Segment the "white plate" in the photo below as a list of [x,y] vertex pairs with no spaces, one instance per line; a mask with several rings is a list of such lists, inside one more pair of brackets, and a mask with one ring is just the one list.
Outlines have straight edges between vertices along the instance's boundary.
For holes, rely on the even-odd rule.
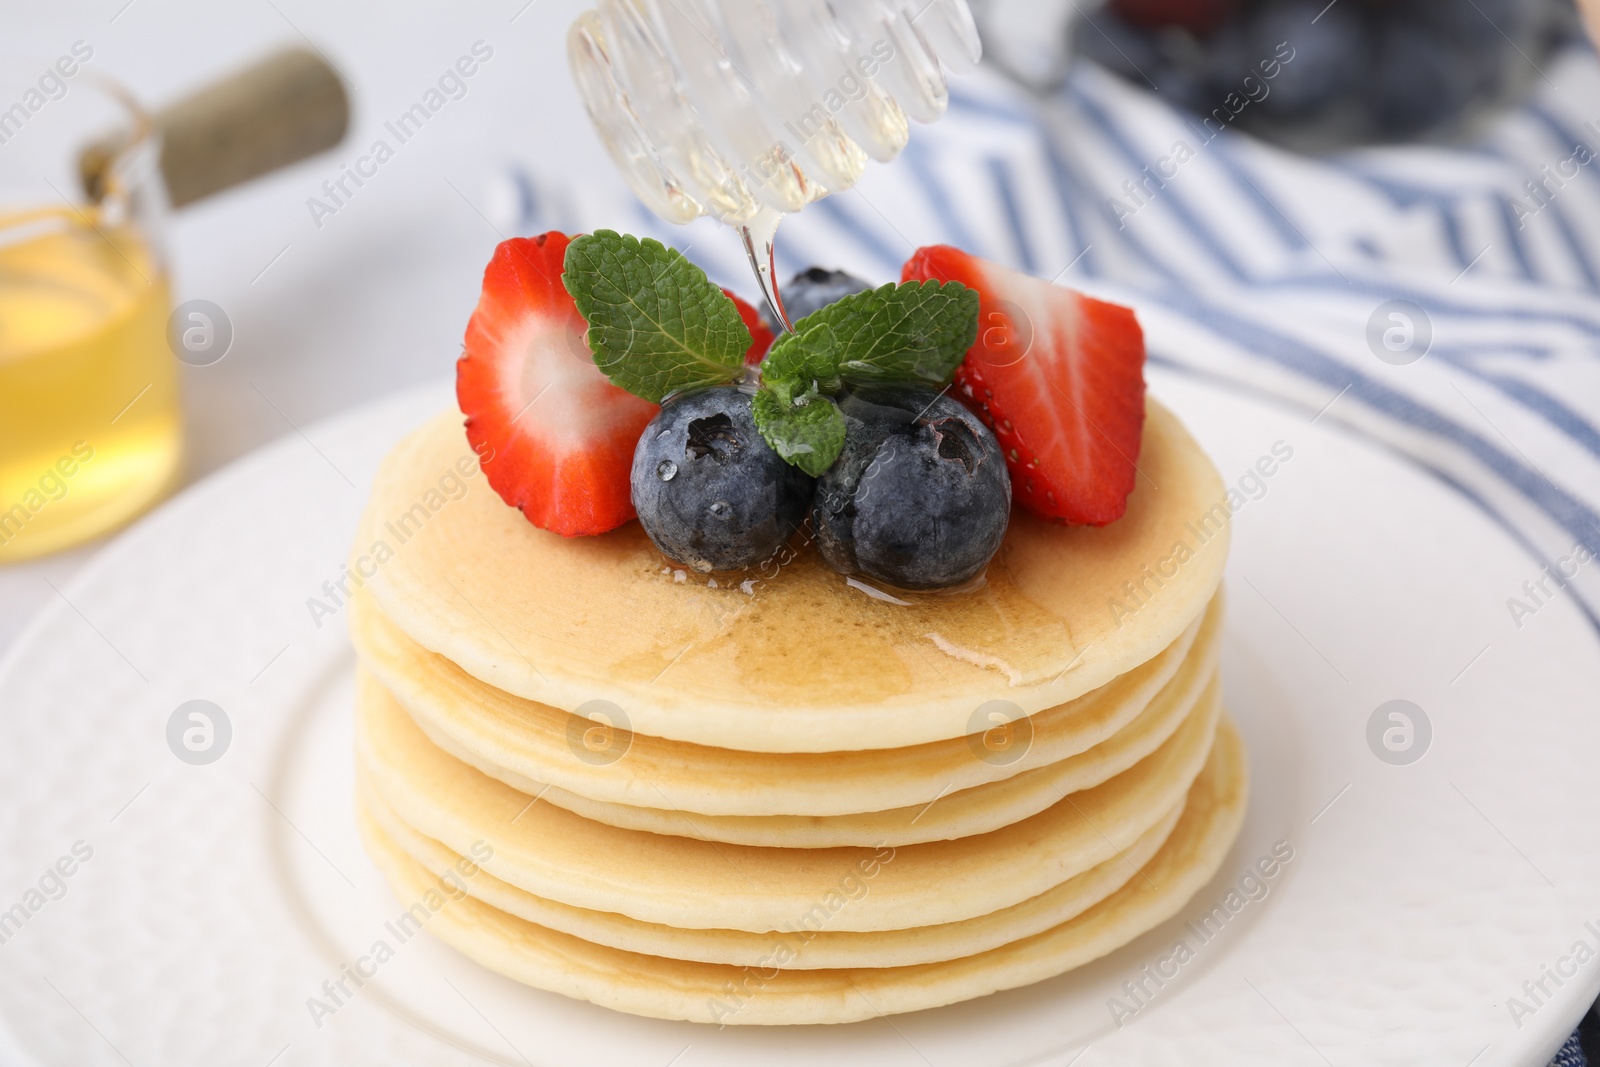
[[[1600,790],[1593,789],[1600,665],[1595,634],[1564,599],[1548,604],[1516,631],[1503,605],[1538,566],[1461,496],[1403,461],[1306,418],[1158,371],[1152,388],[1188,422],[1233,485],[1281,440],[1294,451],[1236,516],[1225,665],[1227,699],[1250,744],[1254,784],[1249,819],[1221,874],[1171,923],[1096,964],[1050,982],[950,1008],[845,1027],[780,1031],[700,1027],[638,1019],[526,989],[480,969],[424,935],[408,941],[333,1013],[314,1020],[310,1002],[388,933],[383,922],[402,911],[360,851],[351,819],[350,652],[340,617],[314,624],[308,598],[327,599],[376,461],[400,434],[448,401],[444,388],[411,393],[287,438],[188,491],[114,543],[31,627],[0,668],[1,910],[20,902],[28,920],[0,946],[0,1012],[20,1063],[281,1065],[431,1063],[718,1065],[1249,1064],[1543,1064],[1600,988],[1600,961],[1568,958],[1577,941],[1600,950]],[[213,700],[232,723],[232,744],[209,766],[180,762],[167,743],[168,720],[182,702]],[[1413,700],[1432,722],[1431,746],[1417,763],[1388,765],[1367,744],[1368,719],[1381,703]],[[1217,936],[1204,942],[1193,927],[1281,840],[1294,858],[1248,894]],[[77,844],[93,856],[58,884],[45,873]]]

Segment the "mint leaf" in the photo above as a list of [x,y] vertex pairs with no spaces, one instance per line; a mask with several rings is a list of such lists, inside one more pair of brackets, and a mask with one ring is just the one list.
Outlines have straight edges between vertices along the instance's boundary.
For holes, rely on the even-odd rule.
[[809,389],[791,402],[769,389],[763,388],[752,399],[753,418],[763,437],[781,458],[813,477],[821,476],[835,461],[845,443],[846,423],[834,400]]
[[762,381],[777,392],[786,404],[792,402],[796,395],[812,389],[832,395],[843,389],[839,369],[844,353],[832,328],[827,323],[821,323],[803,332],[781,334],[772,344],[761,365]]
[[844,445],[845,421],[831,397],[849,384],[910,383],[938,386],[947,383],[977,337],[979,300],[977,292],[957,282],[931,282],[892,284],[848,296],[802,319],[791,333],[776,338],[761,365],[761,388],[752,401],[757,429],[781,457],[816,478],[830,467]]
[[806,317],[795,328],[801,336],[825,327],[831,331],[843,356],[837,373],[849,384],[904,382],[941,386],[948,381],[977,337],[979,300],[977,292],[960,283],[931,281],[887,285],[848,296]]
[[562,280],[588,324],[587,340],[597,366],[618,386],[653,403],[686,388],[726,384],[741,377],[744,354],[753,341],[733,302],[682,254],[652,239],[640,239],[605,229],[573,239],[566,250]]

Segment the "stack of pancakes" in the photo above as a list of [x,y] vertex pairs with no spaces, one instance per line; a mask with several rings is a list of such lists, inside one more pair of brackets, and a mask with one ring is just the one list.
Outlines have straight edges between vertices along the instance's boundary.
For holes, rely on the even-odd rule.
[[1136,488],[1125,517],[1104,528],[1054,526],[1018,512],[981,589],[913,597],[845,580],[804,546],[735,581],[693,574],[662,558],[635,523],[601,537],[565,539],[532,526],[485,483],[455,412],[446,412],[403,441],[381,467],[353,554],[351,624],[361,663],[357,716],[358,813],[369,852],[419,924],[483,965],[530,985],[642,1015],[724,1024],[834,1023],[938,1006],[1037,981],[1098,958],[1173,915],[1216,871],[1241,824],[1247,783],[1243,746],[1222,711],[1217,669],[1227,514],[1217,472],[1175,418],[1150,402]]

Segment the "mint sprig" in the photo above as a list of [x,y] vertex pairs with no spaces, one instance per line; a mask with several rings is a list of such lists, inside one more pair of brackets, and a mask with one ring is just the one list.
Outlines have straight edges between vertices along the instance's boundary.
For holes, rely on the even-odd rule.
[[[760,366],[763,385],[777,391],[786,403],[792,401],[796,395],[811,389],[832,395],[844,388],[839,366],[842,362],[842,348],[835,333],[826,323],[818,323],[816,327],[781,335],[771,345]],[[809,324],[811,315],[801,323]]]
[[979,294],[960,283],[930,281],[886,285],[843,298],[802,319],[793,332],[776,340],[767,359],[783,358],[785,347],[798,344],[814,350],[831,334],[834,370],[846,383],[856,385],[903,382],[940,386],[948,381],[977,337]]
[[[886,285],[841,299],[798,321],[793,332],[777,337],[761,363],[759,388],[752,400],[754,421],[763,438],[782,458],[815,478],[832,466],[843,447],[847,424],[833,398],[850,386],[907,383],[936,387],[946,385],[977,337],[979,294],[961,283],[930,281]],[[655,241],[601,230],[572,239],[566,252],[562,280],[588,324],[587,340],[597,366],[617,386],[655,403],[686,389],[725,385],[741,380],[751,337],[733,301],[682,254]]]
[[813,389],[791,399],[782,396],[777,390],[762,387],[752,399],[752,415],[763,437],[781,458],[813,477],[819,477],[833,464],[845,442],[846,424],[836,402]]
[[566,250],[562,280],[589,326],[587,339],[597,365],[616,385],[654,403],[685,389],[730,383],[741,375],[744,355],[753,341],[733,302],[681,253],[656,241],[601,230],[575,238]]
[[939,387],[947,383],[977,337],[979,300],[977,292],[959,283],[930,281],[886,285],[842,298],[795,323],[795,331],[776,338],[761,366],[762,386],[754,409],[755,423],[765,439],[783,458],[815,476],[833,464],[844,444],[844,419],[830,398],[846,386],[907,382]]

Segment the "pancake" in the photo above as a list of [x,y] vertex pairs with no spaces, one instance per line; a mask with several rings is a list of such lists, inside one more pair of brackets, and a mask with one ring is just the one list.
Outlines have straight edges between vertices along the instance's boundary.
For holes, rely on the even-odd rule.
[[[827,930],[828,909],[819,907],[809,923],[797,924],[797,930],[763,934],[730,930],[686,930],[633,920],[616,914],[578,908],[533,896],[482,871],[463,881],[469,893],[490,906],[544,927],[614,948],[672,958],[738,966],[763,966],[781,941],[796,948],[784,967],[803,969],[903,966],[965,957],[1047,930],[1077,915],[1124,885],[1163,845],[1183,813],[1182,802],[1122,853],[1034,898],[990,914],[955,923],[890,931],[855,932]],[[364,782],[359,789],[358,818],[371,821],[382,834],[437,878],[456,867],[463,857],[403,824]],[[861,891],[870,892],[870,884],[863,881]]]
[[1089,790],[1069,795],[1037,815],[989,833],[948,841],[873,848],[781,848],[726,844],[607,826],[523,794],[438,750],[373,680],[360,677],[356,721],[357,762],[368,774],[378,796],[411,828],[466,856],[487,842],[495,852],[483,867],[497,878],[539,897],[680,928],[767,931],[781,929],[859,868],[876,867],[872,892],[835,916],[832,929],[861,931],[899,929],[958,921],[1009,907],[1046,891],[1126,850],[1180,801],[1205,762],[1211,735],[1188,744],[1192,718],[1173,738],[1127,771]]
[[813,848],[848,846],[870,847],[883,841],[900,846],[980,835],[1026,819],[1061,801],[1067,795],[1101,784],[1167,743],[1206,749],[1221,708],[1221,688],[1214,669],[1208,676],[1195,671],[1181,688],[1176,680],[1163,695],[1136,724],[1146,724],[1146,730],[1129,727],[1101,746],[1065,761],[996,783],[935,797],[928,803],[885,811],[825,817],[797,816],[703,816],[677,811],[592,802],[550,787],[541,797],[589,819],[620,827],[705,840],[766,847]]
[[1221,581],[1229,530],[1222,483],[1208,459],[1173,415],[1149,399],[1137,483],[1124,517],[1106,527],[1061,527],[1017,510],[982,588],[958,595],[897,597],[849,583],[804,546],[791,562],[733,585],[688,574],[664,560],[635,522],[599,537],[568,539],[533,527],[480,478],[457,412],[445,411],[400,443],[381,466],[357,539],[352,570],[401,632],[494,688],[569,712],[594,699],[615,702],[638,733],[702,745],[763,752],[820,752],[900,748],[967,735],[976,708],[1000,696],[1028,715],[1067,703],[1160,654],[1197,618]]
[[[930,802],[883,811],[831,816],[708,816],[675,809],[636,807],[592,801],[540,783],[529,782],[480,764],[472,754],[455,752],[448,743],[439,746],[444,752],[521,792],[611,826],[706,840],[763,847],[814,848],[841,846],[871,847],[884,842],[897,846],[979,835],[1035,815],[1072,793],[1100,785],[1167,743],[1204,747],[1221,709],[1220,683],[1213,663],[1190,662],[1135,722],[1101,745],[1063,761],[1004,780],[962,791],[937,793]],[[392,702],[392,695],[376,687],[366,690],[366,699]],[[663,790],[658,798],[671,800]]]
[[[432,914],[425,928],[483,966],[529,985],[638,1015],[729,1025],[819,1024],[847,1022],[945,1005],[1036,982],[1100,958],[1171,917],[1216,873],[1242,822],[1247,789],[1243,746],[1225,718],[1204,770],[1189,789],[1180,822],[1140,876],[1074,918],[1044,932],[965,958],[906,967],[808,970],[735,967],[665,958],[601,945],[528,922],[471,897],[448,900]],[[368,822],[364,826],[367,848],[402,902],[411,903],[439,890],[438,880]]]
[[[765,815],[830,816],[926,805],[935,798],[1001,780],[1085,754],[1076,777],[1057,782],[1064,792],[1094,785],[1140,759],[1177,727],[1177,718],[1145,715],[1151,704],[1180,670],[1214,663],[1220,643],[1222,607],[1220,592],[1197,620],[1157,656],[1092,692],[1033,716],[1023,725],[1028,741],[1003,759],[977,759],[972,737],[932,742],[897,750],[861,750],[833,753],[753,753],[619,732],[612,742],[623,756],[611,761],[581,759],[573,741],[590,722],[545,705],[497,691],[405,637],[365,595],[351,605],[351,632],[364,666],[382,682],[437,746],[528,794],[540,792],[553,802],[599,817],[600,808],[586,808],[580,801],[708,815],[760,816]],[[1090,757],[1096,746],[1119,745]]]

